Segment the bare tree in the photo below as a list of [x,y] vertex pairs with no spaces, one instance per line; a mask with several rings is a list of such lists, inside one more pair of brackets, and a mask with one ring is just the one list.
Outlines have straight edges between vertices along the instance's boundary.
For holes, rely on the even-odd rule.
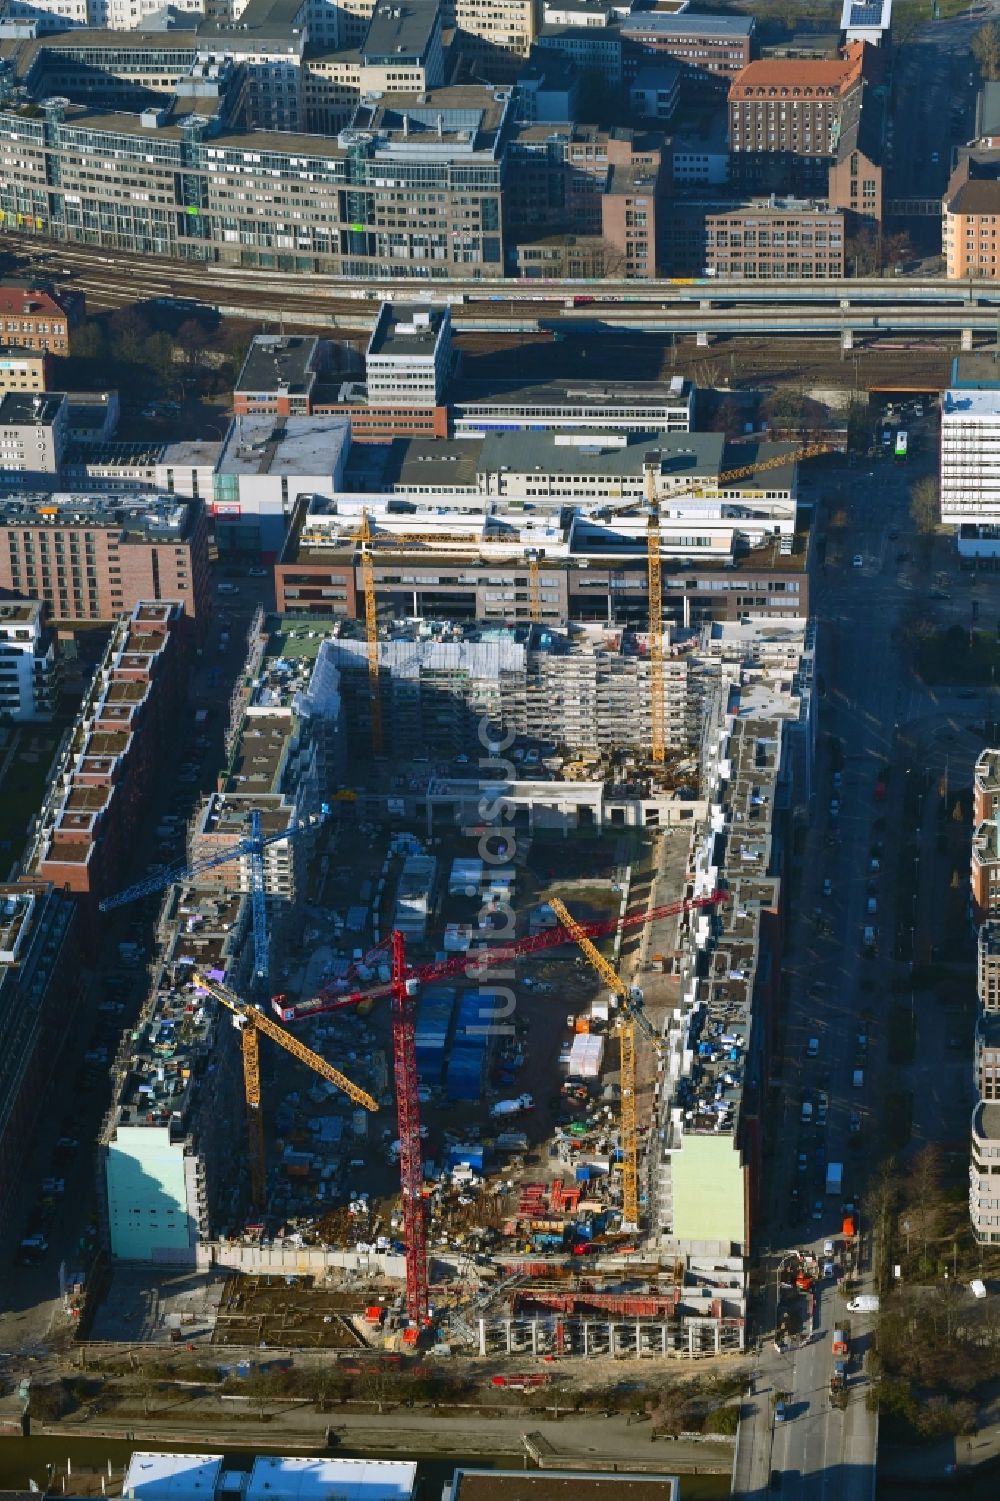
[[926,536],[932,535],[937,529],[939,513],[939,489],[937,477],[928,475],[920,479],[913,487],[910,500],[910,512],[911,518],[918,532]]
[[1000,25],[995,22],[987,22],[972,38],[972,51],[986,80],[994,81],[1000,78]]

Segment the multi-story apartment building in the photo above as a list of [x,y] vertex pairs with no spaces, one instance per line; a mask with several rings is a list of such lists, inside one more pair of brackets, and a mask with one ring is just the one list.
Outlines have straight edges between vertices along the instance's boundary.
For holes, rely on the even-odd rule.
[[554,23],[546,21],[539,29],[536,40],[537,47],[543,51],[551,51],[582,72],[597,76],[617,87],[623,80],[623,46],[621,32],[617,27]]
[[992,749],[984,749],[977,759],[974,770],[973,801],[973,825],[1000,817],[1000,750]]
[[1000,275],[997,234],[1000,223],[1000,184],[996,162],[985,162],[972,155],[967,155],[960,160],[952,174],[942,202],[942,240],[946,276],[950,279],[996,280]]
[[[973,1233],[980,1244],[1000,1244],[1000,1105],[980,1097],[973,1112],[970,1170],[969,1207]],[[991,1046],[985,1050],[991,1052],[1000,1047],[1000,1033],[994,1025],[997,1019],[990,1017],[984,1031]]]
[[[185,258],[285,270],[387,278],[500,277],[504,264],[500,193],[510,92],[474,84],[360,104],[349,129],[336,138],[222,129],[220,121],[188,116],[176,125],[154,116],[98,115],[50,99],[40,115],[17,108],[0,109],[0,205],[10,225],[64,239]],[[415,217],[412,194],[416,186],[433,197]]]
[[[99,1209],[102,1237],[112,1260],[194,1266],[202,1243],[237,1211],[246,1152],[239,1125],[243,1117],[239,1039],[226,1012],[195,990],[191,977],[194,964],[222,972],[236,988],[246,974],[250,904],[245,897],[174,888],[162,913],[158,930],[159,962],[154,985],[137,1028],[127,1031],[116,1064],[117,1089],[101,1130],[99,1150],[104,1191]],[[169,1053],[161,1044],[169,1036]]]
[[186,631],[180,606],[166,603],[140,603],[116,626],[61,756],[35,827],[23,868],[32,875],[87,899],[87,941],[96,941],[96,903],[126,884],[136,852],[135,831],[148,813],[148,802],[173,744],[175,720],[185,694]]
[[203,622],[209,607],[207,523],[203,501],[169,496],[48,494],[0,501],[0,589],[44,601],[52,621],[110,621],[135,608],[143,600],[176,601],[187,618]]
[[[979,927],[977,958],[977,992],[980,1006],[984,1013],[1000,1014],[1000,922],[986,921]],[[1000,1063],[993,1059],[993,1074],[991,1099],[1000,1099]]]
[[972,916],[975,923],[981,923],[987,919],[1000,917],[1000,824],[993,818],[975,825],[972,839],[970,877]]
[[15,345],[0,345],[0,393],[17,392],[43,393],[48,389],[52,360],[51,356],[45,351],[22,348]]
[[845,273],[845,214],[819,201],[771,198],[738,204],[678,202],[668,228],[667,263],[673,275],[691,274],[712,276],[721,280],[818,279],[842,278]]
[[58,676],[53,633],[43,625],[43,607],[38,600],[2,599],[0,603],[0,719],[17,722],[50,720],[55,712],[58,689]]
[[671,58],[682,67],[684,84],[697,90],[726,88],[753,59],[756,45],[756,22],[752,16],[673,14],[652,9],[634,12],[622,22],[621,33],[624,45],[624,64],[626,77],[633,77],[649,59]]
[[[70,352],[70,334],[83,315],[83,297],[76,293],[54,293],[50,290],[28,289],[8,285],[0,287],[0,342],[27,350],[42,351],[65,356]],[[7,172],[5,162],[0,171]]]
[[230,115],[263,130],[295,133],[305,125],[302,109],[302,61],[308,37],[307,14],[311,0],[250,0],[231,19],[207,19],[198,27],[197,40],[200,53],[221,53],[239,65],[243,83],[240,113]]
[[7,1226],[12,1222],[13,1198],[23,1165],[29,1160],[47,1101],[47,1087],[65,1046],[71,1037],[82,990],[76,907],[72,898],[46,881],[28,880],[0,887],[0,1217]]

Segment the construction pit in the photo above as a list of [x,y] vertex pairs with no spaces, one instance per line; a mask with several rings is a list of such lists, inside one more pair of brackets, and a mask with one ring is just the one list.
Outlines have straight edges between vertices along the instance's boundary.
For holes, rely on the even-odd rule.
[[[622,1220],[620,1067],[616,999],[572,942],[527,955],[478,986],[460,973],[422,986],[416,1005],[416,1039],[431,1305],[438,1349],[488,1357],[712,1355],[741,1349],[744,1329],[742,1275],[731,1267],[686,1269],[644,1257],[642,1237]],[[226,1257],[282,1269],[284,1275],[239,1277],[227,1286],[213,1338],[218,1343],[337,1349],[403,1349],[413,1340],[402,1293],[405,1269],[392,1072],[390,1001],[383,998],[291,1022],[296,1037],[377,1096],[378,1115],[359,1110],[276,1048],[262,1050],[268,1170],[268,1210],[227,1241]],[[516,935],[542,930],[546,903],[557,894],[579,921],[614,924],[617,916],[668,904],[682,892],[688,852],[685,834],[526,840],[490,891],[476,868],[477,839],[456,833],[421,839],[414,833],[352,824],[348,815],[326,857],[318,856],[299,949],[285,944],[282,980],[286,1005],[310,997],[343,972],[362,989],[384,983],[388,973],[373,950],[385,933],[418,906],[407,945],[407,962],[418,967],[474,944],[485,911],[516,914]],[[653,1027],[679,993],[672,964],[677,918],[610,933],[599,949],[627,977],[640,979]],[[654,1110],[655,1051],[637,1048],[637,1116],[643,1140]],[[471,995],[487,1036],[453,1077]],[[350,868],[334,862],[345,846],[358,853]],[[427,897],[406,876],[417,865]],[[350,967],[360,951],[368,959],[355,978]],[[499,1015],[494,1000],[502,987],[508,1002]]]

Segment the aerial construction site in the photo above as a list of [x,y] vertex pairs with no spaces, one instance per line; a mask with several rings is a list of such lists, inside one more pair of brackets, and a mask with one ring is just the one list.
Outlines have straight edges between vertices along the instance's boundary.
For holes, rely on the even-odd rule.
[[[803,611],[664,611],[679,563],[661,550],[674,458],[667,442],[643,457],[622,502],[599,513],[563,498],[533,521],[469,519],[469,508],[434,491],[397,526],[397,509],[367,503],[299,516],[284,558],[284,613],[255,615],[233,698],[221,711],[225,759],[186,827],[185,859],[103,899],[107,914],[139,906],[156,929],[147,1003],[114,1062],[115,1091],[101,1137],[102,1234],[110,1263],[185,1269],[223,1281],[210,1309],[162,1311],[149,1335],[248,1346],[436,1351],[498,1360],[692,1357],[742,1351],[746,1336],[746,1260],[753,1242],[780,968],[783,865],[809,785],[815,731],[814,642]],[[762,547],[776,579],[805,569],[812,517],[797,501],[793,450],[726,472],[720,445],[698,496],[741,560]],[[650,604],[619,622],[606,581],[586,620],[568,605],[563,578],[608,552],[615,532]],[[520,598],[516,624],[428,608],[435,564]],[[291,560],[349,573],[358,609],[340,611],[331,592],[305,590],[293,611]],[[573,534],[564,557],[538,543],[545,526]],[[752,522],[745,485],[756,483],[766,526]],[[738,523],[718,501],[739,480]]]

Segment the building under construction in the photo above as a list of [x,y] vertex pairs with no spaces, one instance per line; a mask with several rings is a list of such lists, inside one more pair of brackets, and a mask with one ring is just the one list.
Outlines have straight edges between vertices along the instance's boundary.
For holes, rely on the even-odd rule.
[[[113,1259],[229,1270],[239,1279],[225,1305],[249,1328],[266,1313],[247,1277],[303,1278],[337,1296],[337,1315],[361,1346],[384,1348],[432,1323],[439,1343],[485,1356],[701,1355],[743,1348],[746,1307],[744,1260],[753,1243],[761,1152],[760,1124],[779,979],[782,877],[790,810],[807,797],[815,724],[812,636],[801,621],[766,619],[670,632],[666,657],[668,766],[651,768],[635,731],[651,714],[649,657],[619,634],[567,633],[546,652],[537,626],[470,641],[459,628],[403,631],[379,643],[381,728],[387,755],[365,771],[361,749],[371,732],[372,661],[336,620],[255,620],[227,734],[227,769],[190,826],[191,858],[220,862],[162,898],[155,980],[142,1026],[116,1059],[117,1094],[103,1132],[105,1234]],[[272,841],[258,863],[271,934],[269,1025],[282,1031],[281,1048],[253,1019],[255,864],[240,839],[255,809]],[[253,1103],[246,1120],[248,1028],[254,1035]],[[484,724],[505,730],[502,754],[478,729]],[[318,824],[304,834],[295,820],[316,809]],[[226,1340],[238,1328],[227,1312],[217,1329]]]

